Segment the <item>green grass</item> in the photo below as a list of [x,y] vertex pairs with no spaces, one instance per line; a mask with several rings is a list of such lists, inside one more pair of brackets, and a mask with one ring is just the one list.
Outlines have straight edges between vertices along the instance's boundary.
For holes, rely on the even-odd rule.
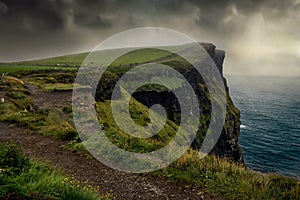
[[[176,133],[178,126],[173,122],[168,119],[163,129],[156,135],[152,137],[144,139],[140,138],[133,137],[127,134],[118,127],[112,115],[110,103],[112,102],[108,100],[103,102],[97,102],[96,107],[97,111],[99,115],[99,121],[102,125],[108,138],[115,144],[121,148],[129,151],[138,152],[148,152],[156,150],[164,146],[173,138]],[[146,126],[150,122],[149,113],[149,108],[148,108],[132,98],[130,105],[130,110],[131,116],[133,120],[136,124],[136,126]],[[121,109],[119,112],[121,119],[123,111]],[[132,127],[133,132],[134,131],[134,127]],[[119,99],[115,101],[120,101]],[[154,129],[156,127],[151,127]]]
[[[122,56],[115,61],[113,65],[124,65],[129,64],[142,63],[154,60],[159,59],[172,54],[171,52],[159,49],[160,47],[156,48],[154,47],[152,48],[143,48],[136,50],[130,52]],[[36,65],[47,65],[59,67],[68,66],[80,66],[85,59],[89,54],[87,51],[82,53],[77,53],[73,54],[54,57],[29,61],[15,62],[11,64],[24,65],[29,65],[27,66]],[[121,51],[128,50],[123,48],[124,49],[110,49],[97,52],[93,52],[93,54],[98,54],[96,55],[101,57],[97,60],[100,60],[110,55],[116,54]],[[186,48],[193,46],[193,44],[188,44],[180,46],[175,46],[169,47],[167,46],[163,47],[167,49],[171,48],[174,51],[178,52]]]
[[36,109],[33,107],[31,99],[27,98],[28,91],[25,86],[11,78],[6,78],[4,77],[0,79],[1,96],[4,96],[6,103],[0,103],[0,121],[8,121],[16,124],[20,126],[30,128],[28,129],[33,129],[39,125],[41,121],[45,119],[45,114],[44,110]]
[[167,177],[172,180],[177,181],[183,181],[187,183],[200,185],[210,191],[221,195],[226,199],[252,200],[261,199],[267,199],[265,200],[274,199],[274,200],[281,199],[286,199],[295,200],[300,199],[300,182],[294,179],[275,174],[264,174],[246,169],[244,167],[228,161],[224,159],[217,158],[212,156],[208,156],[203,159],[199,159],[198,151],[190,150],[174,163],[164,169],[154,172],[155,175]]
[[49,137],[53,137],[60,140],[69,140],[74,138],[77,136],[77,132],[75,128],[71,125],[71,123],[61,117],[62,112],[61,114],[59,111],[50,111],[47,116],[46,115],[44,122],[43,120],[37,128],[36,126],[38,133]]
[[[49,58],[34,60],[30,61],[26,61],[7,63],[0,63],[0,73],[7,72],[13,72],[23,70],[38,70],[53,69],[72,70],[76,70],[79,65],[80,67],[89,54],[88,52],[83,52],[85,53],[80,53],[60,56]],[[146,63],[170,56],[174,53],[169,51],[153,47],[154,48],[143,48],[131,51],[115,59],[111,65],[112,66],[121,66],[125,67],[131,65]],[[107,49],[109,50],[98,51],[92,53],[96,59],[88,59],[93,63],[85,63],[88,65],[93,65],[95,62],[98,67],[102,65],[101,61],[113,55],[117,55],[119,52],[123,52],[128,49]],[[176,52],[180,52],[180,51],[185,49],[191,47],[191,44],[188,44],[180,46],[165,47],[163,48],[169,49],[169,48]],[[175,57],[176,61],[181,59]]]
[[16,124],[17,126],[26,128],[29,130],[33,130],[40,134],[57,139],[64,140],[68,140],[72,139],[77,136],[77,132],[70,122],[62,117],[62,112],[58,111],[53,111],[47,112],[44,110],[25,110],[18,108],[13,102],[8,102],[4,104],[0,104],[0,121],[4,121]]
[[1,95],[4,96],[6,103],[0,103],[0,121],[4,121],[16,124],[17,126],[27,128],[27,129],[36,131],[36,132],[46,136],[56,138],[56,139],[67,140],[72,139],[78,135],[75,129],[71,124],[70,120],[63,117],[64,112],[59,110],[55,111],[48,111],[34,107],[31,100],[27,95],[28,91],[25,86],[17,82],[12,81],[4,78],[0,80],[0,87],[2,91]]
[[0,143],[0,197],[3,197],[7,194],[12,194],[19,195],[23,197],[30,197],[34,199],[76,199],[80,200],[113,199],[114,197],[111,193],[103,195],[100,195],[99,191],[99,187],[91,186],[83,182],[77,181],[75,179],[69,178],[59,171],[54,169],[51,167],[29,159],[24,157],[21,153],[20,147],[14,144]]
[[[80,66],[85,59],[88,55],[88,53],[80,53],[78,54],[74,54],[44,59],[11,63],[12,67],[14,65],[17,70],[18,66],[24,66],[33,67],[30,69],[35,69],[36,66],[41,65],[41,67],[47,67],[43,65],[53,66],[53,67],[65,69],[68,65],[69,67],[76,66]],[[154,60],[165,57],[173,53],[166,51],[158,49],[145,48],[143,49],[132,51],[118,58],[112,65],[116,66],[121,65],[140,63],[142,63]],[[93,52],[93,54],[97,54],[97,56],[100,56],[99,60],[103,59],[109,55],[113,54],[119,51],[119,49],[114,49],[110,50],[106,50],[97,52]],[[0,65],[5,65],[4,63]]]
[[57,67],[61,67],[56,65],[59,64],[62,66],[79,66],[83,61],[88,54],[89,53],[77,53],[79,54],[74,54],[61,56],[50,58],[36,60],[28,61],[17,62],[14,64],[27,65],[52,65]]
[[[218,194],[226,199],[300,199],[300,185],[299,181],[279,175],[273,174],[262,174],[254,171],[248,170],[243,167],[225,160],[210,156],[203,159],[199,159],[196,151],[190,150],[174,163],[166,168],[153,173],[159,176],[163,176],[175,181],[182,181],[191,184],[197,184],[209,191]],[[32,109],[32,104],[26,95],[26,88],[19,84],[15,83],[3,83],[1,88],[9,98],[7,103],[0,105],[0,120],[13,122],[26,127],[33,129],[42,134],[59,139],[74,139],[64,148],[74,151],[81,151],[85,150],[84,146],[74,132],[73,128],[68,121],[64,121],[61,117],[62,113],[51,111],[46,113]],[[99,115],[99,122],[103,127],[108,138],[117,146],[128,151],[144,153],[159,149],[167,144],[174,136],[178,127],[174,122],[168,120],[164,127],[156,136],[145,139],[138,139],[127,134],[118,127],[112,116],[110,106],[111,101],[96,102],[96,108]],[[69,89],[73,75],[63,75],[59,73],[54,75],[44,74],[39,74],[33,77],[29,80],[33,84],[42,85],[42,88],[50,90],[63,89]],[[116,66],[131,63],[147,62],[151,57],[141,55],[142,49],[119,58],[110,70],[120,76],[123,73],[133,66]],[[130,113],[132,118],[137,125],[146,126],[150,121],[148,108],[140,103],[132,99],[130,103]],[[174,58],[163,62],[177,69],[182,69],[189,66],[184,59],[178,58]],[[235,108],[228,95],[227,103],[228,111],[225,119],[231,119],[238,115],[239,111]],[[44,60],[44,62],[69,62],[73,55],[49,60]],[[234,125],[232,121],[226,120],[224,127],[231,133],[234,126],[239,126],[238,123]],[[181,83],[177,80],[170,79],[166,81],[173,83],[172,87],[176,88]],[[209,118],[201,116],[201,126],[206,127]],[[151,53],[158,58],[166,55],[165,52],[159,52],[155,51]],[[68,107],[63,112],[73,115],[71,109]],[[80,61],[74,59],[71,64]],[[18,189],[22,192],[22,187],[15,187]],[[120,109],[121,117],[123,111]],[[204,87],[200,83],[199,87]],[[61,80],[69,80],[64,82]],[[207,95],[206,99],[210,99]]]
[[24,65],[6,64],[0,64],[0,73],[14,72],[19,71],[24,71],[24,70],[28,71],[45,70],[50,70],[48,69],[55,70],[53,69],[62,70],[75,70],[78,68],[74,67],[66,67],[48,66],[42,66]]
[[171,55],[172,53],[170,52],[158,49],[155,49],[147,48],[145,49],[141,49],[132,51],[120,57],[111,64],[112,66],[116,66],[130,64],[135,64],[144,63],[155,60]]

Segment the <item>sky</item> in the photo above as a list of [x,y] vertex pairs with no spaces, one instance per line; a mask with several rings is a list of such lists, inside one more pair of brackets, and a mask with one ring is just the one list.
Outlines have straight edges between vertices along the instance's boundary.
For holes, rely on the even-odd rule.
[[133,28],[152,26],[168,28],[181,32],[201,42],[209,42],[226,51],[226,55],[224,67],[225,74],[244,75],[291,76],[300,76],[300,0],[221,0],[215,1],[207,0],[71,0],[0,0],[0,62],[28,60],[67,54],[92,50],[99,43],[114,34]]

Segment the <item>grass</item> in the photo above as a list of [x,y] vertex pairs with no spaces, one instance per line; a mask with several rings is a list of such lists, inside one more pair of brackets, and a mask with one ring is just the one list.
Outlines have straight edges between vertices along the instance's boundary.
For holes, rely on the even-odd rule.
[[30,130],[33,130],[40,134],[57,139],[64,140],[69,140],[74,138],[77,136],[77,132],[70,122],[62,117],[62,113],[58,111],[52,111],[48,112],[43,110],[34,111],[22,110],[18,109],[16,105],[10,102],[4,104],[0,104],[0,121],[4,121],[13,123],[20,127],[24,127]]
[[33,129],[35,127],[39,125],[40,121],[44,120],[45,115],[44,111],[39,109],[35,109],[32,104],[31,99],[27,98],[28,91],[22,83],[15,80],[19,79],[13,79],[5,77],[0,78],[0,85],[1,91],[0,95],[4,98],[6,102],[0,104],[0,121],[7,121],[18,124],[18,125]]
[[73,178],[70,178],[66,176],[60,171],[52,169],[51,167],[36,161],[30,160],[22,155],[19,145],[4,143],[0,143],[0,197],[4,197],[9,194],[12,194],[20,196],[24,198],[29,197],[35,199],[76,199],[81,200],[114,199],[113,193],[107,193],[103,195],[100,195],[99,187],[92,186],[86,182],[77,181]]
[[23,78],[24,81],[29,84],[38,87],[44,91],[49,91],[47,92],[56,91],[69,91],[74,89],[75,88],[82,88],[86,87],[86,86],[74,84],[75,79],[76,75],[76,72],[72,71],[55,71],[51,70],[53,71],[47,71],[50,73],[40,73],[36,72],[32,74],[31,75],[31,76],[27,78]]
[[183,181],[187,183],[200,185],[210,191],[221,195],[226,199],[252,200],[261,199],[288,199],[293,200],[300,199],[300,182],[294,179],[275,174],[264,174],[246,169],[245,167],[241,166],[223,159],[212,156],[208,156],[203,159],[198,159],[199,152],[193,150],[189,150],[179,159],[168,167],[164,169],[154,172],[155,175],[167,177],[172,180],[177,181]]
[[[48,67],[46,68],[53,67],[65,69],[68,68],[72,69],[72,67],[77,66],[81,66],[82,63],[88,55],[88,53],[77,53],[79,54],[74,54],[43,59],[38,60],[9,63],[16,68],[14,69],[22,68],[22,66],[26,66],[33,70],[39,67]],[[144,63],[171,55],[173,53],[158,49],[147,48],[143,49],[132,51],[118,58],[112,65],[115,66],[131,64],[140,63]],[[119,51],[119,49],[111,49],[113,50],[108,50],[96,52],[93,52],[93,54],[97,54],[97,56],[102,56],[99,60],[103,59],[109,55],[113,54]],[[2,63],[4,66],[9,64]]]
[[46,117],[44,121],[43,120],[37,128],[39,133],[46,136],[50,137],[54,137],[55,139],[64,140],[69,140],[74,138],[77,136],[77,132],[75,128],[71,125],[71,123],[63,119],[60,115],[63,114],[58,111],[50,111]]
[[[106,101],[104,102],[97,102],[97,111],[99,115],[99,119],[100,124],[102,124],[106,134],[109,139],[115,144],[119,147],[128,151],[138,152],[142,153],[144,152],[148,152],[156,150],[162,147],[168,143],[174,136],[178,127],[176,124],[169,120],[167,120],[166,124],[162,130],[156,135],[152,137],[144,139],[140,139],[127,134],[118,127],[112,115],[110,108],[110,101]],[[132,98],[130,112],[133,119],[137,126],[146,126],[150,122],[149,115],[149,109],[145,106],[133,99]],[[122,111],[120,111],[120,117],[122,117]]]
[[[91,63],[83,63],[89,54],[88,52],[83,52],[85,53],[80,53],[68,55],[59,56],[50,58],[41,59],[29,61],[14,62],[8,63],[0,63],[0,73],[7,72],[13,72],[23,70],[44,70],[48,69],[75,70],[79,68],[77,67],[83,65],[81,64],[93,65],[94,63],[93,59],[88,59]],[[174,53],[166,50],[151,48],[140,48],[142,49],[133,50],[117,58],[112,62],[111,66],[123,66],[123,67],[155,61],[169,56]],[[124,51],[124,49],[109,49],[104,51],[94,52],[90,55],[96,55],[97,59],[96,63],[98,67],[102,65],[101,60]],[[181,46],[163,47],[167,49],[171,48],[174,51],[179,51],[192,46],[189,44]],[[180,58],[176,57],[172,59],[174,63],[183,60]],[[210,48],[204,46],[204,48]]]
[[58,67],[63,66],[79,66],[83,61],[88,54],[89,53],[77,53],[79,54],[74,54],[61,56],[50,58],[36,60],[30,61],[17,62],[13,64],[26,65],[50,65]]
[[25,65],[7,64],[0,64],[0,73],[14,72],[19,71],[25,71],[23,70],[29,71],[38,70],[56,70],[75,70],[79,68],[74,67],[66,67],[48,66],[41,66]]
[[[300,199],[300,185],[299,181],[276,174],[262,174],[258,172],[247,170],[244,166],[238,165],[229,161],[212,156],[208,156],[203,159],[198,159],[198,152],[190,149],[180,158],[176,162],[161,170],[152,173],[155,175],[166,177],[175,181],[182,181],[191,184],[197,184],[209,191],[218,194],[226,199]],[[0,95],[5,95],[7,103],[0,105],[0,121],[9,121],[36,131],[47,136],[59,139],[74,139],[63,148],[77,152],[85,150],[84,146],[75,131],[70,122],[62,119],[61,115],[66,114],[72,115],[72,111],[70,107],[66,107],[63,112],[51,111],[47,112],[34,109],[30,100],[27,96],[28,90],[17,81],[0,80]],[[159,149],[167,144],[174,136],[178,127],[174,122],[168,120],[161,131],[156,136],[145,139],[138,139],[127,134],[118,127],[112,115],[110,107],[111,101],[106,100],[96,103],[96,108],[99,115],[99,122],[103,127],[108,138],[117,146],[128,151],[144,153]],[[30,174],[36,182],[28,185],[22,186],[24,178],[16,179],[9,179],[18,185],[8,186],[4,188],[13,188],[21,194],[26,195],[30,193],[29,191],[37,191],[38,195],[55,195],[65,193],[61,191],[66,191],[67,195],[78,194],[72,190],[72,184],[70,189],[68,184],[74,182],[73,179],[66,179],[58,172],[49,172],[45,166],[41,166],[33,163],[32,174]],[[70,89],[70,85],[74,77],[71,73],[59,73],[49,74],[41,73],[33,76],[29,79],[30,83],[38,85],[47,90],[59,90]],[[119,66],[130,62],[133,64],[140,62],[146,62],[151,58],[146,56],[140,57],[141,52],[137,51],[129,54],[124,57],[120,57],[115,64],[110,70],[115,73],[113,77],[121,75],[133,66]],[[130,113],[133,120],[136,124],[143,126],[147,126],[150,121],[148,108],[132,98],[130,105]],[[229,119],[232,119],[240,113],[234,106],[228,95],[228,105],[225,127],[229,132],[233,132],[234,126],[239,126],[239,122],[234,125]],[[173,58],[162,62],[172,66],[176,69],[182,69],[189,66],[183,59],[177,58]],[[58,61],[67,65],[74,55],[49,60],[44,60],[45,64],[52,62],[57,64]],[[35,175],[41,173],[35,168],[40,168],[45,169],[44,179],[34,179]],[[209,118],[206,116],[202,116],[200,126],[206,127]],[[65,185],[59,185],[60,189],[58,190],[54,180],[59,180],[68,186],[69,189],[64,190]],[[168,82],[172,83],[175,89],[181,83],[177,80],[169,79]],[[151,52],[158,57],[167,55],[164,52]],[[78,60],[74,59],[70,64],[75,64],[80,61],[79,57]],[[29,177],[25,174],[31,172],[24,170],[25,175],[20,177]],[[121,118],[124,111],[120,110]],[[149,90],[153,87],[149,85]]]
[[4,121],[13,123],[20,127],[24,127],[30,130],[33,130],[37,132],[46,136],[51,137],[62,140],[67,140],[75,138],[77,135],[76,129],[72,126],[70,121],[63,116],[64,112],[62,111],[47,111],[42,109],[36,108],[33,104],[31,100],[27,95],[28,91],[25,86],[20,83],[15,81],[19,79],[13,79],[11,80],[4,77],[0,81],[0,88],[3,90],[0,94],[2,97],[3,95],[6,102],[4,103],[0,103],[0,121]]
[[132,51],[116,59],[111,65],[112,66],[116,66],[132,64],[136,64],[149,62],[155,60],[166,57],[171,55],[172,53],[167,51],[158,49],[147,48],[145,49],[140,49]]

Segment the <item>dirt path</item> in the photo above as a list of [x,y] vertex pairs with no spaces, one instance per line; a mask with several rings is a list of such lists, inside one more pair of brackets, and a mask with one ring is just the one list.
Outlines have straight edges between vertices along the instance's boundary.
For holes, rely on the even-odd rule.
[[62,169],[69,174],[74,176],[80,180],[87,180],[95,185],[99,185],[101,187],[101,191],[104,192],[111,190],[117,195],[117,199],[181,199],[221,199],[214,195],[203,192],[203,189],[197,186],[193,186],[182,183],[175,182],[171,182],[167,180],[149,175],[141,175],[122,172],[109,168],[102,164],[94,158],[87,158],[86,156],[66,150],[62,150],[61,146],[65,144],[66,142],[54,140],[34,133],[26,133],[26,130],[16,127],[10,128],[8,123],[0,123],[0,141],[15,141],[21,144],[22,149],[26,155],[46,161],[48,161],[53,165]]
[[[67,143],[69,141],[60,141],[52,139],[33,133],[28,133],[28,130],[11,125],[7,123],[0,122],[0,141],[14,141],[20,143],[23,151],[26,155],[48,162],[56,167],[63,169],[68,175],[77,177],[75,178],[83,181],[87,180],[94,185],[100,186],[102,193],[112,190],[118,199],[176,199],[180,200],[187,199],[222,199],[214,195],[206,192],[198,186],[193,186],[178,182],[171,182],[163,178],[156,177],[150,174],[136,174],[121,172],[110,168],[104,165],[92,157],[62,149],[61,146]],[[33,86],[27,85],[31,95],[34,105],[48,109],[60,109],[67,104],[69,104],[71,99],[71,91],[63,92],[44,92]]]
[[28,84],[25,81],[25,85],[28,89],[31,94],[30,97],[35,105],[41,108],[48,109],[48,110],[55,109],[61,109],[68,105],[70,105],[72,101],[72,91],[61,91],[43,92],[41,89],[36,86],[35,86]]

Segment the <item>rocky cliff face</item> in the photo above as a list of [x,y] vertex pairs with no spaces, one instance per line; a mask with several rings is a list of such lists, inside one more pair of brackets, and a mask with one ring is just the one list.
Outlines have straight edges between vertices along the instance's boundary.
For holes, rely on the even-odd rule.
[[[227,94],[227,111],[224,126],[220,138],[211,153],[219,157],[225,157],[231,160],[239,163],[243,163],[243,158],[241,149],[238,144],[238,138],[240,134],[240,112],[234,105],[229,95],[229,91],[226,83],[226,79],[223,78]],[[196,71],[196,70],[190,67],[177,68],[177,70],[189,81],[201,103],[200,111],[201,113],[200,126],[196,137],[191,146],[195,149],[200,149],[207,130],[210,118],[210,105],[209,94],[203,79]],[[166,109],[168,118],[179,124],[180,122],[180,106],[173,93],[173,92],[166,90],[151,90],[142,90],[136,91],[133,95],[133,97],[148,107],[150,107],[155,104],[162,104]],[[223,63],[225,56],[225,51],[215,49],[215,46],[211,44],[202,44],[214,61],[220,72],[223,76]],[[172,63],[164,63],[168,64],[172,65]]]
[[[227,86],[226,79],[223,77],[224,85],[225,85],[227,98],[226,113],[226,117],[223,129],[220,137],[212,152],[210,153],[219,157],[224,157],[228,159],[239,163],[243,163],[243,158],[241,149],[238,144],[238,140],[240,133],[240,112],[234,105],[229,95],[229,91]],[[195,149],[200,149],[202,143],[205,137],[211,117],[210,118],[211,110],[210,95],[203,79],[195,69],[184,62],[174,61],[170,60],[162,63],[175,68],[187,79],[194,90],[200,103],[200,110],[199,129],[195,139],[191,146]],[[180,106],[173,92],[167,89],[159,88],[147,87],[145,88],[141,88],[133,93],[134,98],[146,106],[150,107],[155,104],[161,104],[166,110],[168,118],[179,125],[180,123]],[[122,73],[117,75],[112,73],[107,73],[99,82],[97,89],[96,96],[96,101],[102,101],[110,98],[115,84],[122,75]],[[211,57],[222,75],[223,76],[223,62],[225,57],[225,51],[216,49],[216,47],[209,43],[201,44]]]

